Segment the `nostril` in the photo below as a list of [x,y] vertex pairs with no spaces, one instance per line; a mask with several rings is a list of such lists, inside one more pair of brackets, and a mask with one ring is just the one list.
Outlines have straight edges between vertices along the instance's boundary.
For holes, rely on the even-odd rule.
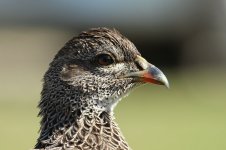
[[138,55],[136,59],[135,60],[136,64],[138,68],[138,69],[142,70],[146,70],[150,65],[150,63],[149,63],[142,57]]
[[144,70],[144,69],[140,63],[139,61],[135,61],[135,63],[136,67],[140,70]]

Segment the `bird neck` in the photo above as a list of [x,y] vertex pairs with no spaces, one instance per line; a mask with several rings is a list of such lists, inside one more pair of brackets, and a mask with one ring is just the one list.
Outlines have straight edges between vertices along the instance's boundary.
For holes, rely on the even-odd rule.
[[[82,114],[78,117],[72,122],[69,121],[64,123],[64,126],[54,129],[54,128],[43,131],[40,137],[36,146],[36,148],[55,148],[57,147],[65,149],[75,148],[82,149],[82,147],[87,146],[88,149],[92,149],[94,145],[99,148],[104,147],[108,147],[110,143],[114,148],[115,150],[118,146],[122,149],[129,149],[128,145],[125,141],[123,136],[122,135],[120,130],[112,117],[107,113],[103,112],[103,113],[98,116],[98,115],[91,116],[89,115],[84,115]],[[47,133],[50,132],[52,133]],[[116,147],[113,146],[115,145]]]

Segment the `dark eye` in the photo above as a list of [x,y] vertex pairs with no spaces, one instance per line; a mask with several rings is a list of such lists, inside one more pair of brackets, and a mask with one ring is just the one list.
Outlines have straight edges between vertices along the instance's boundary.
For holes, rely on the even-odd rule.
[[97,62],[99,65],[106,66],[111,64],[115,62],[114,61],[113,59],[110,55],[106,54],[99,54],[97,57]]

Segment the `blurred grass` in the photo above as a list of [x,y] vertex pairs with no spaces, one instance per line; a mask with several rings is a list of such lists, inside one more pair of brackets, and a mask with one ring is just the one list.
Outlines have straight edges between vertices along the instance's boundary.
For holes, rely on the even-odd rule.
[[[130,146],[135,150],[195,150],[226,150],[226,144],[226,72],[221,69],[210,70],[190,69],[186,71],[165,71],[171,86],[169,90],[161,86],[145,85],[135,90],[127,97],[122,100],[116,108],[115,112],[117,120]],[[33,82],[26,84],[27,93],[20,93],[21,96],[17,96],[17,94],[9,93],[7,97],[0,97],[0,149],[11,150],[15,149],[20,150],[27,150],[33,148],[38,134],[40,118],[37,117],[38,109],[36,108],[39,98],[39,94],[41,87],[41,81]],[[34,83],[40,83],[37,85]]]

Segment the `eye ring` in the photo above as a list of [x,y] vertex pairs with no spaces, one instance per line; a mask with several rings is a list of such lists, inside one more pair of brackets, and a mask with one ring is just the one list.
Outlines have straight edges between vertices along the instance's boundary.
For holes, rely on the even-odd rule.
[[99,65],[104,66],[106,66],[114,63],[114,60],[111,55],[107,54],[100,54],[96,56],[96,61]]

